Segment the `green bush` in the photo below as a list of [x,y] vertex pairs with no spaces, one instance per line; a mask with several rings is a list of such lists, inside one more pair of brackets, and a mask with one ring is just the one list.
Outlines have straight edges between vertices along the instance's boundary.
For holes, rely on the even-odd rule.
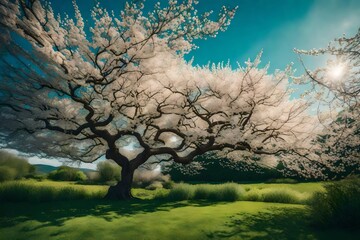
[[241,187],[237,184],[231,183],[226,183],[224,184],[213,185],[207,184],[190,185],[188,184],[177,184],[171,189],[169,193],[168,198],[172,200],[187,200],[200,199],[212,201],[233,201],[240,200],[244,192]]
[[173,188],[175,184],[174,181],[173,181],[169,179],[169,180],[162,183],[163,187],[163,188],[168,189],[172,189]]
[[210,197],[210,195],[212,191],[211,187],[213,186],[207,185],[201,185],[196,187],[195,187],[194,191],[194,195],[193,198],[196,199],[209,199]]
[[223,184],[219,187],[218,191],[215,192],[215,199],[213,200],[226,201],[236,201],[241,199],[244,191],[236,184],[227,183],[229,184]]
[[265,202],[287,203],[300,203],[301,201],[298,197],[296,192],[289,189],[279,189],[277,190],[270,191],[268,192],[264,192],[262,196],[262,201]]
[[200,184],[192,185],[183,183],[181,184],[176,184],[170,191],[167,197],[168,199],[177,201],[182,200],[196,200],[194,199],[213,201],[233,201],[242,200],[246,201],[269,202],[281,203],[302,204],[306,203],[310,197],[310,193],[304,193],[285,188],[264,188],[260,187],[256,188],[248,188],[246,192],[240,185],[235,183],[215,184]]
[[15,179],[15,178],[17,174],[16,175],[16,170],[7,166],[0,166],[0,182],[7,181]]
[[304,203],[308,200],[309,196],[307,193],[301,193],[291,189],[281,188],[256,188],[248,191],[244,194],[244,198],[243,199],[247,201],[269,202],[282,203],[290,203],[295,204]]
[[309,202],[312,218],[314,220],[314,224],[325,227],[332,227],[355,228],[360,227],[360,178],[358,177],[351,178],[336,182],[324,184],[325,192],[318,192],[313,195]]
[[150,190],[154,190],[163,188],[163,184],[162,183],[158,181],[155,181],[153,182],[149,185],[146,187],[145,188],[145,189]]
[[119,166],[115,163],[111,161],[107,160],[108,161],[103,161],[97,164],[97,169],[99,173],[99,175],[100,181],[104,182],[115,181],[119,181],[121,176],[121,167]]
[[0,151],[0,182],[3,181],[18,179],[26,176],[35,172],[35,170],[34,166],[33,166],[27,162],[27,160],[10,153],[4,151]]
[[27,176],[27,178],[29,178],[34,179],[38,181],[42,181],[46,179],[47,177],[47,175],[45,174],[34,174],[30,176]]
[[90,199],[100,199],[104,197],[107,191],[100,191],[93,193],[89,192],[82,188],[68,187],[60,187],[60,188],[48,186],[38,186],[31,183],[24,183],[13,181],[0,184],[0,201],[4,201],[19,202],[23,201],[38,202],[50,201],[59,200],[67,200]]
[[153,189],[154,187],[155,186],[167,189],[171,189],[174,185],[174,183],[171,179],[170,175],[165,175],[160,172],[151,170],[143,169],[137,169],[134,173],[133,184],[132,182],[132,187],[137,188]]
[[194,193],[194,186],[187,184],[176,184],[173,189],[169,192],[168,197],[170,200],[179,201],[184,200],[188,200],[193,199]]
[[270,179],[266,182],[269,183],[278,183],[293,184],[298,183],[298,181],[294,179],[288,178],[273,178],[275,179]]
[[81,171],[67,166],[61,166],[56,170],[49,173],[48,178],[52,180],[59,181],[83,181],[87,179],[86,175]]
[[86,172],[86,174],[88,181],[86,182],[98,183],[100,180],[100,176],[99,172],[95,171],[90,171]]
[[251,191],[246,192],[245,197],[244,195],[244,200],[247,201],[258,201],[258,202],[262,201],[262,197],[260,193],[258,192],[260,191],[249,190]]

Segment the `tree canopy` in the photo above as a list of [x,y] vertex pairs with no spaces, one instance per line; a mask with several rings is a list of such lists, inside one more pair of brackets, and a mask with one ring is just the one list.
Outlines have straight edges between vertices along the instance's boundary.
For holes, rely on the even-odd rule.
[[193,66],[191,61],[186,61],[183,56],[195,47],[193,40],[209,37],[215,37],[218,32],[226,29],[235,13],[235,9],[222,8],[215,21],[210,11],[200,15],[195,9],[196,1],[189,0],[180,2],[170,0],[164,7],[157,3],[151,11],[145,13],[143,1],[128,2],[118,16],[109,12],[98,4],[92,10],[93,23],[85,23],[74,0],[75,17],[56,17],[49,3],[38,0],[27,1],[17,0],[5,0],[0,3],[1,45],[6,50],[1,59],[0,101],[1,141],[4,145],[25,152],[88,162],[92,162],[104,156],[113,160],[122,167],[122,179],[117,186],[110,188],[108,198],[126,198],[131,196],[129,184],[132,180],[134,170],[155,157],[183,164],[190,164],[196,156],[215,151],[232,159],[254,160],[253,155],[261,155],[264,161],[281,161],[284,167],[312,176],[321,174],[326,161],[319,160],[317,165],[312,164],[317,155],[312,152],[313,137],[319,130],[317,119],[307,113],[309,102],[302,99],[290,99],[291,90],[287,84],[292,72],[290,65],[283,71],[267,72],[268,66],[260,67],[260,56],[235,69],[226,64],[210,64],[206,66]]
[[360,173],[360,86],[360,28],[355,36],[349,37],[343,36],[330,43],[327,48],[308,50],[295,50],[299,55],[322,56],[327,56],[328,60],[325,66],[312,70],[306,67],[302,60],[306,73],[302,78],[298,79],[300,84],[312,84],[312,89],[311,96],[315,97],[318,103],[318,109],[317,111],[320,121],[324,127],[319,137],[318,150],[327,161],[338,162],[333,165],[335,171],[349,171],[348,167],[354,173]]

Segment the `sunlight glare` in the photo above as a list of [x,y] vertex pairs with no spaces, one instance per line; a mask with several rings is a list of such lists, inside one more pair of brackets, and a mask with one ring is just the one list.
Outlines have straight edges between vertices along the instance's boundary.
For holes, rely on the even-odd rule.
[[178,140],[176,136],[172,136],[169,140],[171,141],[169,142],[177,142]]
[[161,171],[161,167],[162,166],[158,165],[154,168],[153,172],[158,173],[162,172]]
[[332,78],[337,80],[341,78],[343,76],[345,68],[343,64],[339,64],[335,66],[330,69],[329,74]]

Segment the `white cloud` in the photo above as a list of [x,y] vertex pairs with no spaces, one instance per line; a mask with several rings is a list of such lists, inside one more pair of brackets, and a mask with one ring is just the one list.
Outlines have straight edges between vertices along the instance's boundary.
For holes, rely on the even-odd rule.
[[[53,166],[58,167],[58,166],[67,165],[72,167],[81,168],[96,169],[97,163],[99,161],[101,161],[101,159],[93,163],[73,162],[69,160],[61,160],[53,158],[41,158],[36,156],[28,157],[25,156],[30,164],[41,164]],[[13,149],[2,149],[13,154],[18,155],[24,156],[24,154],[22,154],[18,151]]]
[[50,159],[46,158],[41,158],[34,156],[36,157],[29,157],[28,160],[30,164],[41,164],[53,166],[59,166],[66,165],[72,167],[79,168],[96,169],[97,163],[93,163],[75,162],[67,160]]

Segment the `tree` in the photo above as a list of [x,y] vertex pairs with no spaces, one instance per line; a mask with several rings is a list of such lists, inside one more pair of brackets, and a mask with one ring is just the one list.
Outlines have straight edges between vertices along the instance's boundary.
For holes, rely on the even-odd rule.
[[[260,54],[253,63],[249,60],[245,66],[234,70],[228,65],[220,64],[200,67],[184,60],[184,55],[194,48],[193,39],[213,37],[228,26],[236,10],[223,7],[215,22],[209,12],[199,16],[194,8],[196,2],[189,0],[178,3],[172,0],[164,7],[156,4],[153,11],[143,14],[143,2],[127,3],[118,19],[97,4],[92,11],[93,27],[85,28],[85,23],[74,1],[75,19],[55,17],[50,5],[37,0],[26,1],[6,0],[1,3],[1,26],[8,33],[2,35],[2,43],[7,52],[2,58],[1,92],[0,105],[2,109],[0,115],[2,144],[25,152],[88,162],[92,162],[104,156],[121,166],[121,182],[109,188],[107,199],[131,199],[131,184],[135,169],[157,157],[163,160],[189,165],[196,156],[215,151],[230,156],[235,152],[280,157],[286,167],[296,169],[305,174],[318,174],[317,170],[307,167],[307,150],[311,148],[309,132],[315,132],[314,119],[305,112],[309,104],[301,100],[289,100],[291,91],[287,88],[287,79],[292,72],[290,67],[271,75],[267,74],[267,67],[258,69]],[[305,157],[303,161],[296,161],[297,157]],[[292,153],[295,157],[285,158]],[[251,160],[246,155],[243,159]]]
[[[312,88],[312,93],[314,93],[319,105],[318,110],[319,119],[325,127],[318,139],[319,147],[319,153],[329,160],[335,162],[334,166],[340,171],[349,172],[349,168],[352,173],[360,173],[360,89],[360,28],[354,37],[342,37],[329,44],[327,48],[315,49],[309,51],[294,49],[298,54],[306,72],[302,78],[298,79],[300,84],[311,84]],[[329,57],[327,64],[312,71],[306,67],[300,55],[320,56],[321,55]]]
[[115,163],[111,161],[102,161],[97,164],[97,170],[99,174],[99,180],[105,182],[112,181],[116,181],[120,180],[120,178],[121,168]]
[[35,173],[35,168],[33,165],[29,164],[27,160],[5,151],[0,151],[0,182],[8,180],[21,179],[21,178],[29,176]]

